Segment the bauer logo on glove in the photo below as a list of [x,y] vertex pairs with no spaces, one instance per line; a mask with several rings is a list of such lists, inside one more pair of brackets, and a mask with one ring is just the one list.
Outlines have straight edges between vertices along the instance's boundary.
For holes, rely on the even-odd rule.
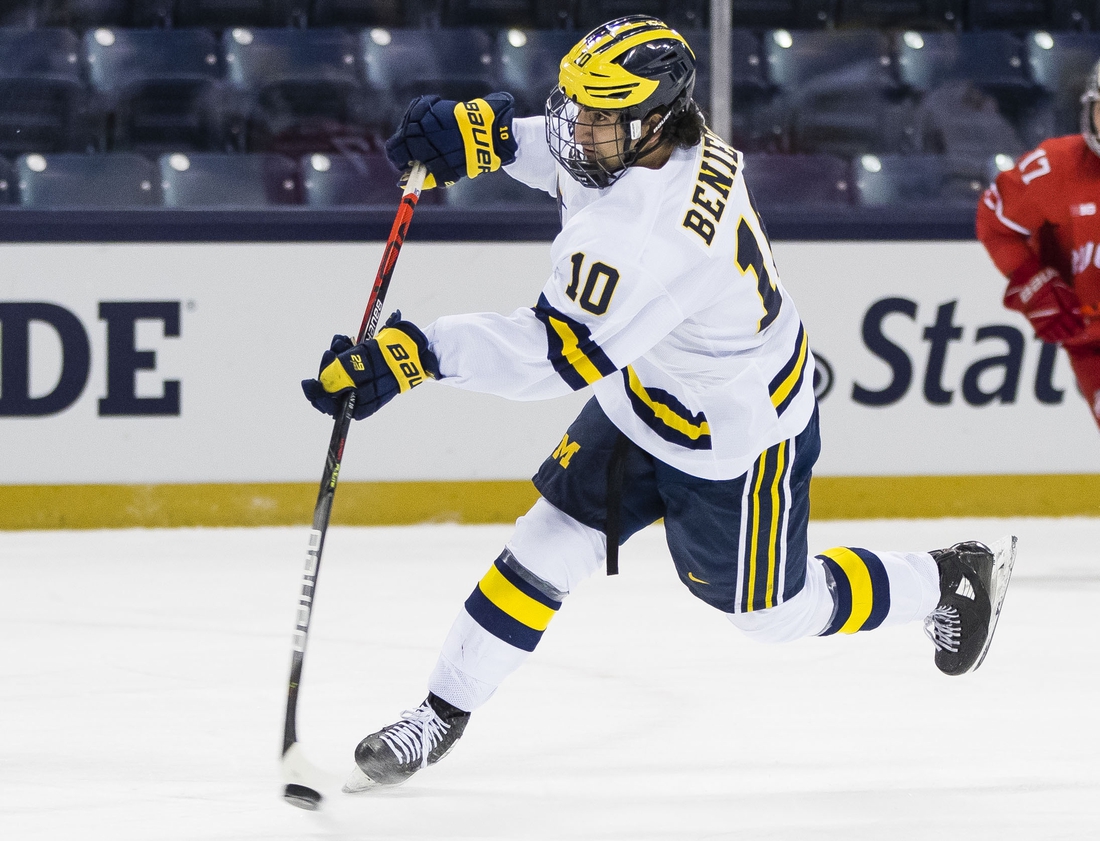
[[434,95],[417,97],[409,106],[396,133],[386,143],[386,153],[392,164],[403,171],[414,161],[421,161],[430,173],[423,186],[429,189],[439,184],[451,185],[463,177],[473,178],[514,162],[518,145],[510,128],[514,113],[514,99],[509,93],[494,93],[466,102],[444,100]]
[[377,336],[356,346],[348,336],[336,335],[322,357],[318,378],[302,381],[303,390],[313,407],[333,417],[341,408],[344,396],[354,390],[356,400],[353,417],[359,420],[370,416],[396,396],[422,383],[426,377],[439,378],[438,363],[423,333],[415,325],[400,319],[400,311],[394,313]]

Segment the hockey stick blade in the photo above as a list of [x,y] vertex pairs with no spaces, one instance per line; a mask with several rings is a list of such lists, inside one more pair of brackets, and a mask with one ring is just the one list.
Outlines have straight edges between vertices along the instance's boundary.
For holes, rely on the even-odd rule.
[[[336,415],[314,512],[300,592],[294,636],[284,727],[282,766],[285,800],[303,809],[316,810],[324,800],[319,787],[329,777],[305,759],[298,744],[296,731],[298,694],[324,542],[328,527],[347,435],[354,415],[355,392],[346,395]],[[391,278],[427,173],[423,164],[415,163],[410,171],[372,288],[356,342],[372,338],[377,326]]]
[[303,809],[312,811],[319,809],[324,799],[322,789],[332,788],[332,776],[324,772],[307,759],[298,743],[293,743],[282,756],[282,774],[284,782],[284,797],[288,803]]

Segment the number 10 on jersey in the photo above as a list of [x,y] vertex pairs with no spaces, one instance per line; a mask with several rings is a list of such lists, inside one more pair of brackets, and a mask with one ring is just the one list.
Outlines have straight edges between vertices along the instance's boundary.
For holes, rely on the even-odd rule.
[[618,270],[600,261],[593,262],[584,278],[582,289],[581,280],[583,273],[583,265],[586,258],[584,253],[578,252],[571,256],[572,268],[571,282],[566,289],[566,295],[583,309],[595,315],[600,316],[607,312],[620,275]]

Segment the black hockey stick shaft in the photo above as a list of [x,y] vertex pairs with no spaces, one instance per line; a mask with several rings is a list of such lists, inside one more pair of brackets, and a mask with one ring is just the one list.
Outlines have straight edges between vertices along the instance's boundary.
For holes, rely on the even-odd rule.
[[[327,452],[324,470],[314,510],[297,613],[285,719],[283,751],[284,757],[297,740],[296,719],[298,693],[323,547],[332,509],[343,452],[355,410],[355,393],[350,391],[336,417]],[[426,169],[417,162],[409,173],[394,222],[389,235],[358,334],[357,343],[373,337],[376,331],[392,275],[426,176]]]

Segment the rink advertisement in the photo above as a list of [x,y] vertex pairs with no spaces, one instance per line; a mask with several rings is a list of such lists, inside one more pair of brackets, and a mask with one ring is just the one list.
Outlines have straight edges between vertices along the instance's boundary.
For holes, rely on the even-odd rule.
[[[299,380],[316,375],[317,360],[334,333],[356,332],[383,245],[4,245],[5,283],[0,298],[0,422],[4,441],[3,486],[139,487],[153,501],[158,487],[293,487],[309,509],[332,421],[314,411],[301,395]],[[1076,388],[1063,352],[1035,340],[1024,318],[1001,307],[1003,281],[977,243],[778,243],[773,247],[783,283],[802,315],[817,363],[815,386],[821,399],[823,449],[816,473],[824,482],[863,478],[961,477],[1078,476],[1100,473],[1100,434]],[[452,488],[451,501],[439,507],[417,497],[413,508],[426,517],[443,517],[476,487],[505,495],[532,475],[587,397],[584,392],[546,403],[516,403],[433,385],[415,390],[352,430],[341,473],[341,483],[381,483],[406,495],[417,482]],[[385,306],[422,325],[445,313],[511,310],[534,303],[550,269],[547,244],[410,243],[405,248]],[[279,504],[258,491],[244,504],[261,511]]]

